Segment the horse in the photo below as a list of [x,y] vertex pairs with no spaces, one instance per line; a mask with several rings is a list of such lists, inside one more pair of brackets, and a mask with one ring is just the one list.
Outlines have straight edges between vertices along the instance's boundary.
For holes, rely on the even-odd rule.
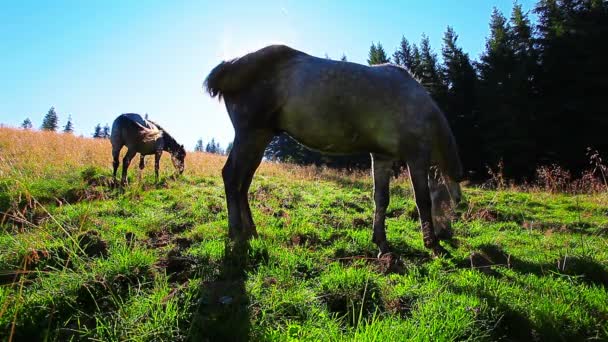
[[424,246],[437,256],[448,254],[438,241],[451,238],[451,211],[461,198],[460,182],[463,172],[455,139],[444,115],[426,90],[405,68],[390,64],[370,66],[315,57],[284,45],[271,45],[237,58],[219,63],[203,81],[203,88],[212,97],[222,98],[235,131],[234,145],[222,170],[228,211],[229,238],[239,240],[257,236],[257,231],[252,218],[247,195],[253,176],[263,157],[265,148],[274,136],[284,132],[308,148],[324,153],[345,155],[357,153],[370,153],[372,161],[373,193],[375,205],[372,240],[379,248],[378,258],[391,253],[385,231],[385,216],[389,201],[389,185],[394,165],[403,163],[407,164],[418,211]]
[[142,171],[144,167],[144,156],[154,154],[155,156],[155,182],[158,182],[159,176],[159,163],[163,151],[167,151],[171,154],[172,162],[177,171],[182,174],[185,167],[184,163],[186,152],[183,145],[178,144],[176,140],[165,130],[160,126],[154,122],[143,118],[138,114],[132,113],[126,113],[118,116],[113,122],[110,140],[112,145],[113,167],[113,179],[116,184],[116,175],[119,164],[119,154],[123,146],[127,146],[127,152],[123,159],[122,176],[121,185],[125,186],[127,177],[127,171],[130,163],[137,153],[140,153],[140,161],[139,167]]

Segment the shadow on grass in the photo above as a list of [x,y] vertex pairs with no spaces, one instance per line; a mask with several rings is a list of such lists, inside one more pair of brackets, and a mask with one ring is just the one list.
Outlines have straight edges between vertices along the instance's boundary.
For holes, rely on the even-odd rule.
[[492,319],[496,321],[491,330],[492,340],[520,341],[534,341],[539,340],[537,329],[531,321],[523,314],[515,310],[510,307],[498,297],[494,296],[487,292],[465,287],[450,285],[450,291],[457,294],[463,294],[472,295],[485,300],[490,307],[500,316]]
[[468,267],[475,268],[489,275],[498,277],[501,275],[493,269],[497,266],[507,267],[523,274],[534,274],[539,276],[558,275],[575,277],[588,284],[608,288],[608,270],[598,262],[590,258],[584,258],[576,256],[564,256],[552,263],[535,263],[520,259],[507,253],[498,246],[490,244],[486,244],[479,247],[467,258],[456,260],[456,264],[462,267]]
[[250,332],[250,316],[248,307],[249,303],[245,287],[246,273],[249,264],[248,259],[250,246],[248,241],[233,243],[226,241],[225,254],[221,264],[220,275],[214,280],[203,283],[200,293],[200,298],[198,302],[198,307],[194,314],[189,334],[189,340],[194,341],[248,341]]

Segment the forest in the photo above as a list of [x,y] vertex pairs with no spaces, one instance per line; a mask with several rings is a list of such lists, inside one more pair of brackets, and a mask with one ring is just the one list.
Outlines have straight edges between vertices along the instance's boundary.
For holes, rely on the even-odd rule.
[[[470,180],[480,180],[488,177],[488,169],[500,167],[505,176],[518,181],[533,178],[538,167],[556,165],[576,173],[589,167],[590,156],[608,151],[608,141],[605,137],[608,120],[605,104],[605,95],[608,91],[608,73],[605,63],[608,47],[608,2],[599,0],[540,0],[530,13],[523,10],[521,5],[516,3],[509,18],[495,8],[490,16],[490,32],[479,60],[475,60],[458,45],[458,35],[452,27],[447,26],[439,55],[432,48],[428,38],[424,33],[418,45],[405,35],[392,55],[378,42],[372,43],[369,52],[368,64],[394,63],[406,67],[429,91],[448,119],[459,146],[460,155]],[[344,168],[368,168],[370,163],[369,156],[327,156],[307,149],[283,133],[276,137],[266,150],[266,159]]]

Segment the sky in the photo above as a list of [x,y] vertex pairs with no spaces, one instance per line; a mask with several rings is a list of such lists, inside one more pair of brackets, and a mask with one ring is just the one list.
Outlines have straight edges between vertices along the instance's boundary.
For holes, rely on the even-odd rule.
[[[440,56],[441,40],[448,24],[459,34],[458,44],[475,60],[483,50],[489,31],[488,21],[495,6],[509,18],[513,4],[512,0],[467,0],[455,1],[435,0],[413,1],[301,0],[218,1],[98,0],[83,1],[43,0],[6,0],[0,6],[0,124],[16,127],[28,116],[37,129],[50,106],[56,107],[61,127],[65,125],[68,115],[72,116],[76,134],[90,137],[96,124],[110,124],[121,113],[147,113],[190,151],[200,137],[205,144],[213,137],[224,147],[233,139],[234,133],[223,103],[209,97],[202,89],[202,82],[210,70],[221,61],[239,56],[273,43],[282,43],[316,56],[326,56],[336,59],[345,54],[349,61],[365,64],[370,45],[378,41],[391,56],[403,35],[411,42],[418,43],[423,33],[429,36],[432,48]],[[519,0],[526,12],[534,7],[533,0]]]

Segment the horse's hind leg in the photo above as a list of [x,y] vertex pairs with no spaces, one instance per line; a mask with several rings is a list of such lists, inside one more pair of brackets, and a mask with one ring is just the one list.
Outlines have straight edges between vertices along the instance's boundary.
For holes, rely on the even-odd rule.
[[135,150],[129,149],[128,149],[126,154],[123,160],[122,174],[121,183],[123,185],[125,185],[127,180],[127,173],[129,165],[131,161],[135,156],[137,152]]
[[407,162],[412,184],[414,191],[416,204],[419,212],[421,226],[422,230],[423,240],[425,247],[431,249],[435,255],[444,254],[448,253],[439,243],[433,228],[432,213],[432,205],[428,181],[429,170],[430,164],[427,158],[420,158],[420,157]]
[[379,248],[379,257],[384,254],[389,252],[389,246],[387,242],[385,228],[385,220],[386,212],[390,199],[390,195],[389,188],[391,175],[393,174],[393,160],[383,158],[372,153],[372,161],[374,188],[374,193],[375,211],[373,223],[373,241]]
[[228,210],[229,228],[229,237],[234,238],[239,236],[247,238],[252,235],[256,235],[255,226],[252,219],[247,197],[248,191],[250,185],[254,174],[262,159],[265,148],[273,135],[271,132],[261,131],[255,132],[237,133],[228,159],[222,171],[225,187]]

